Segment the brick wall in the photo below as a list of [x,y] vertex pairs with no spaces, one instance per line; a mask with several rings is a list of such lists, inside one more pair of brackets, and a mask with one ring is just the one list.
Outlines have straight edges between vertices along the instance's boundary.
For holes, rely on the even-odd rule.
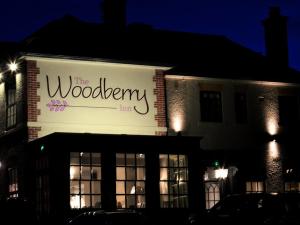
[[[157,114],[155,115],[155,119],[157,122],[158,127],[166,127],[166,117],[165,98],[165,85],[164,74],[163,70],[156,70],[156,73],[154,77],[153,78],[154,83],[155,81],[156,86],[154,89],[154,93],[156,96],[156,101],[154,102],[154,106],[157,110]],[[155,133],[155,135],[162,136],[166,135],[166,132],[163,132],[159,131]]]
[[[30,122],[37,122],[37,118],[39,114],[40,116],[40,111],[37,107],[37,103],[40,102],[40,96],[37,95],[37,90],[40,86],[40,84],[37,80],[37,77],[40,72],[38,67],[36,61],[28,60],[27,63],[27,121]],[[29,141],[36,139],[38,137],[38,133],[41,129],[41,127],[28,127],[28,137]]]

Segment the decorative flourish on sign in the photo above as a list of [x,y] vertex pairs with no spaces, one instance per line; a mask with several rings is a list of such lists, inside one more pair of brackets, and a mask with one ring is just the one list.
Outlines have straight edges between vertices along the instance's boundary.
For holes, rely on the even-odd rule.
[[54,112],[64,111],[64,110],[68,105],[67,101],[63,100],[64,101],[56,100],[52,100],[47,104],[47,108],[48,107],[50,111],[56,111]]

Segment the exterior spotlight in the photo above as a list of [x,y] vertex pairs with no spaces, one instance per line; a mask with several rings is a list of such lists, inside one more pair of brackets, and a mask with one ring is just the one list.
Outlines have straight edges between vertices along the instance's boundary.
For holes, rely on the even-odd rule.
[[14,61],[15,62],[10,62],[8,65],[9,70],[12,72],[13,72],[17,71],[18,67],[18,64]]
[[227,178],[228,174],[228,169],[220,168],[222,169],[219,169],[215,170],[215,177],[218,179],[223,179]]

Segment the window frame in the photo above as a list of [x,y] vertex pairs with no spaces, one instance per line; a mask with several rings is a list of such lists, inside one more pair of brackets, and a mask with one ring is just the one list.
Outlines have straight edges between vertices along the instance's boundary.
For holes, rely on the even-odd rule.
[[221,123],[223,122],[222,93],[221,91],[206,91],[202,90],[204,91],[200,91],[200,120],[203,122],[212,122]]
[[[69,203],[70,201],[70,209],[93,208],[102,208],[102,192],[101,188],[102,182],[102,157],[101,153],[95,152],[70,152],[69,177],[69,188],[70,192],[69,194],[70,198]],[[99,154],[100,158],[99,162],[94,162],[93,154]],[[98,175],[93,172],[94,169],[100,172]],[[88,162],[84,161],[87,154],[88,156]],[[72,158],[72,154],[76,155],[77,153],[78,158],[74,157]],[[75,177],[76,170],[80,173]],[[86,184],[88,184],[87,187],[88,190],[84,189]],[[73,159],[78,159],[78,163],[77,160],[73,160],[76,162],[71,162]],[[94,187],[98,191],[94,192]],[[86,200],[88,204],[86,206]]]
[[[115,179],[116,185],[116,200],[117,208],[146,208],[146,193],[145,189],[146,179],[146,162],[144,153],[131,153],[127,152],[125,153],[116,153],[116,181]],[[124,161],[120,163],[118,161],[118,156],[120,156],[123,155],[124,157],[123,159]],[[118,177],[118,172],[121,172],[123,169],[124,175]],[[129,156],[135,156],[130,159],[135,161],[131,162],[129,160]],[[135,205],[129,205],[132,200]],[[121,187],[122,191],[118,191],[118,187]],[[144,175],[143,178],[139,177],[140,175]],[[139,159],[141,162],[138,163]],[[133,172],[134,174],[129,173]]]
[[8,130],[13,128],[16,127],[17,123],[17,108],[16,93],[16,89],[14,88],[10,88],[7,90],[6,107],[6,129]]
[[[160,168],[160,173],[159,184],[160,188],[159,192],[160,196],[160,208],[189,208],[189,177],[188,158],[187,154],[170,154],[159,154]],[[173,161],[173,165],[170,165],[170,158],[176,156],[177,160],[177,166]],[[184,157],[184,165],[180,167],[180,157]],[[167,164],[164,164],[161,158],[167,156]],[[180,177],[176,176],[176,172],[178,174],[184,174]]]

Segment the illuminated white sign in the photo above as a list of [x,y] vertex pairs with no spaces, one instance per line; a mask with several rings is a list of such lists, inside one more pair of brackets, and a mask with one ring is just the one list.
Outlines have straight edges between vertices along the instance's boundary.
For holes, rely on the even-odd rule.
[[49,59],[45,58],[31,57],[30,60],[35,60],[39,69],[39,73],[36,78],[40,85],[37,91],[37,95],[40,99],[36,107],[40,112],[36,122],[29,122],[29,126],[36,127],[41,127],[39,137],[55,132],[95,133],[118,134],[133,134],[154,135],[155,132],[166,131],[166,128],[159,127],[155,117],[157,110],[153,105],[157,100],[154,91],[156,84],[153,78],[155,75],[155,70],[160,68],[150,66],[132,65],[103,62],[97,62],[73,60]]

